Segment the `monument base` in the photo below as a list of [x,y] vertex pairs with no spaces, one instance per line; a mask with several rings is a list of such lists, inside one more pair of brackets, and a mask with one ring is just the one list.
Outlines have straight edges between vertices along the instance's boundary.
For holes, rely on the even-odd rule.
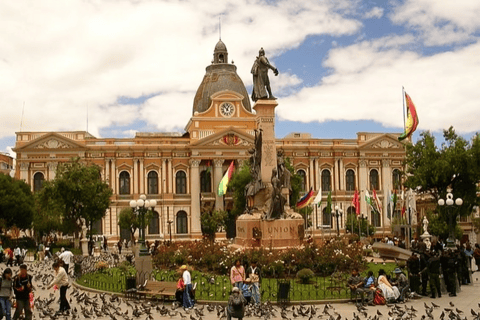
[[304,238],[304,223],[303,219],[278,219],[272,220],[250,219],[238,219],[236,222],[236,232],[235,245],[245,247],[260,247],[283,248],[301,245]]

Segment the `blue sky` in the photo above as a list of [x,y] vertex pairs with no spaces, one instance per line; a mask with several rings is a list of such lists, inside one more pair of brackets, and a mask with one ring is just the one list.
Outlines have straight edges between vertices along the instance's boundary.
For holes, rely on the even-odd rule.
[[278,78],[271,75],[273,92],[278,98],[276,133],[279,138],[291,132],[308,132],[317,138],[355,138],[357,132],[403,132],[402,85],[417,105],[420,122],[414,141],[421,130],[432,130],[440,140],[441,130],[453,125],[461,135],[469,138],[480,129],[478,102],[480,98],[480,60],[479,56],[480,2],[467,0],[449,1],[423,0],[362,1],[358,0],[259,1],[235,0],[177,1],[125,1],[91,3],[78,0],[59,3],[42,1],[33,9],[28,1],[0,3],[0,75],[0,105],[4,114],[0,121],[0,151],[9,152],[15,141],[14,135],[20,128],[22,106],[25,102],[23,131],[85,130],[88,108],[90,132],[99,137],[132,137],[136,131],[182,131],[190,116],[195,92],[212,57],[213,49],[218,39],[218,17],[222,16],[222,38],[249,92],[251,88],[251,65],[260,47],[264,47],[270,60],[280,71]]

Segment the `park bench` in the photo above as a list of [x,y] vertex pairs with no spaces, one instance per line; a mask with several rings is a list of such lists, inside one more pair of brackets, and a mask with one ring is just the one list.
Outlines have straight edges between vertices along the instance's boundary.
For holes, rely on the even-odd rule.
[[155,297],[160,296],[165,300],[166,298],[175,297],[176,290],[177,284],[176,282],[158,281],[148,280],[145,285],[142,289],[137,291],[137,295],[143,298],[147,296]]

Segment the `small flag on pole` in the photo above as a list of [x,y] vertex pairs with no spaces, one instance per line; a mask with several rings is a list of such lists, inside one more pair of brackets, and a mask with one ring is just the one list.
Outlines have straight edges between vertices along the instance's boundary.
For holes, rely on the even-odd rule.
[[320,188],[314,200],[313,199],[313,203],[315,206],[316,204],[318,208],[319,207],[321,206],[322,198],[322,193],[321,186]]
[[314,192],[313,193],[313,188],[311,188],[310,191],[297,202],[296,207],[297,209],[301,209],[307,206],[312,202],[314,198],[313,196]]
[[379,199],[378,198],[377,194],[375,189],[373,189],[373,198],[375,205],[377,209],[377,212],[381,214],[382,212],[382,205]]
[[416,129],[419,123],[418,115],[414,104],[409,95],[405,92],[405,98],[407,106],[407,118],[405,126],[405,132],[397,138],[400,141],[410,137]]
[[231,178],[234,170],[234,161],[232,161],[227,171],[222,179],[219,184],[218,189],[218,196],[222,196],[226,193],[227,189],[227,186],[230,181]]
[[354,206],[356,210],[355,212],[357,216],[360,214],[360,199],[359,195],[358,190],[355,190],[354,196],[352,200],[352,205]]

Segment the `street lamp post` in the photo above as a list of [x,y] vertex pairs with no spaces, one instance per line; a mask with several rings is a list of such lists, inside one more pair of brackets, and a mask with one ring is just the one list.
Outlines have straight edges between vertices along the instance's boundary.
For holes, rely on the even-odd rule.
[[451,192],[447,192],[446,199],[439,199],[437,204],[441,207],[445,207],[446,212],[448,217],[449,235],[447,241],[447,248],[455,248],[455,235],[456,217],[456,213],[453,205],[455,204],[458,208],[463,204],[463,200],[460,198],[453,200],[453,195]]
[[144,256],[148,255],[148,249],[145,245],[145,215],[148,210],[154,210],[155,206],[157,205],[156,200],[146,200],[146,195],[141,195],[139,200],[131,200],[130,205],[135,215],[140,215],[140,219],[139,238],[140,250],[139,255]]
[[172,243],[172,235],[171,226],[173,222],[173,220],[169,220],[167,221],[169,228],[170,244]]
[[340,234],[339,221],[339,216],[343,214],[343,210],[341,209],[337,206],[335,206],[336,225],[337,227],[337,236],[341,235]]
[[[359,237],[361,240],[361,229],[363,226],[363,222],[366,218],[364,214],[365,213],[361,213],[359,216],[360,219],[359,224]],[[368,237],[368,226],[366,229],[367,234],[366,234]]]

